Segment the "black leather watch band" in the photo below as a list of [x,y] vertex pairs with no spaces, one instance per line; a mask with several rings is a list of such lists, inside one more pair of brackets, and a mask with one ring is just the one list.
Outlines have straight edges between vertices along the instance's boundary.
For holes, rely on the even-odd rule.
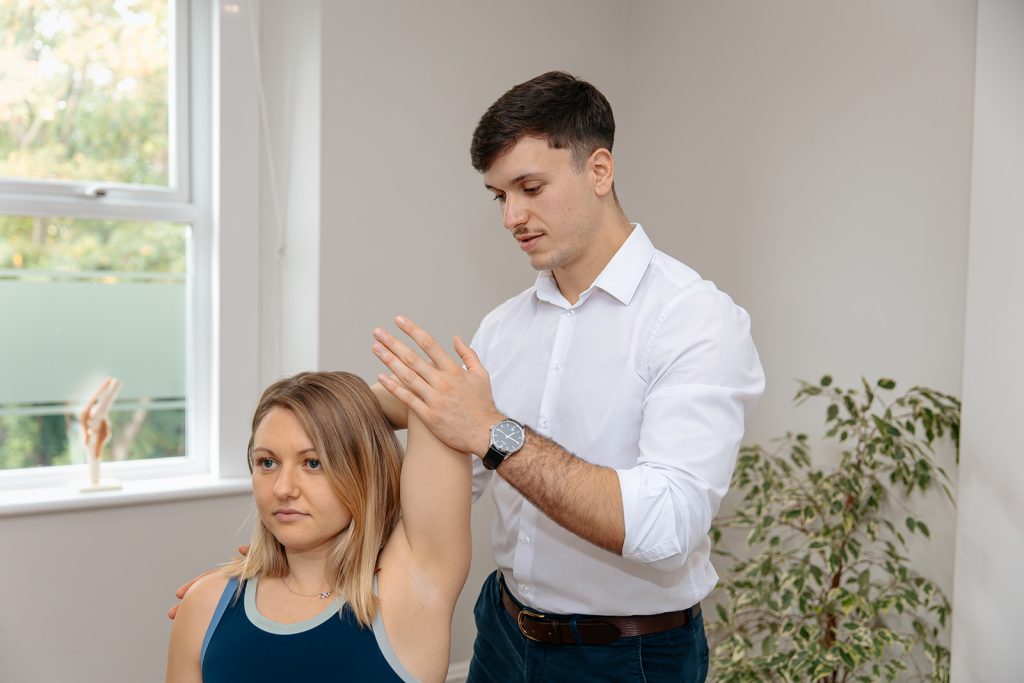
[[494,470],[505,460],[506,455],[492,445],[488,450],[482,459],[483,466],[489,470]]

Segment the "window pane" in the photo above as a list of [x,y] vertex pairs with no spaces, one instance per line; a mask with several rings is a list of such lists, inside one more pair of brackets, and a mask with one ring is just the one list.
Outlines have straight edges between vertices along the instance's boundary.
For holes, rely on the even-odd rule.
[[186,351],[189,238],[190,226],[180,224],[100,221],[75,219],[0,216],[0,320],[4,321],[0,342],[0,451],[0,470],[84,462],[81,438],[74,416],[105,376],[116,376],[125,384],[112,412],[113,437],[105,456],[113,460],[159,458],[186,454]]
[[168,67],[171,57],[167,0],[116,0],[112,2],[82,0],[0,0],[0,176],[21,178],[92,180],[154,185],[168,185],[169,114]]

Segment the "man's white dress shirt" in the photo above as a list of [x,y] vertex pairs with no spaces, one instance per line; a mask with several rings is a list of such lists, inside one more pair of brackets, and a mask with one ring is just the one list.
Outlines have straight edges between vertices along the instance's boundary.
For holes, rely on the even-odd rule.
[[[625,541],[621,558],[559,527],[499,476],[494,477],[493,494],[497,507],[492,530],[493,555],[513,594],[524,604],[547,612],[610,615],[656,614],[690,607],[708,595],[719,579],[710,562],[709,527],[730,482],[748,411],[764,389],[764,375],[751,337],[748,313],[690,268],[654,248],[641,226],[636,225],[627,240],[574,306],[561,295],[550,271],[541,271],[533,287],[495,308],[482,322],[471,344],[490,374],[497,409],[550,438],[581,459],[617,470],[624,509]],[[474,493],[479,496],[492,474],[475,458]]]

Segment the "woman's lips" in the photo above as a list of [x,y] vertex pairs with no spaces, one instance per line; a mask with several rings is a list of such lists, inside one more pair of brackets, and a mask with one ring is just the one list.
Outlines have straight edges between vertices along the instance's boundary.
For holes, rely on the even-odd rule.
[[297,521],[309,515],[292,509],[276,510],[274,514],[275,519],[282,522],[290,522]]

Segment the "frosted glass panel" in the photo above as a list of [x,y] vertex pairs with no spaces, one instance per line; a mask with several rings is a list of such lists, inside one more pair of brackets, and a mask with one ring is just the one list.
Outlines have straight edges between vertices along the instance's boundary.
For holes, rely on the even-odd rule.
[[106,455],[112,461],[184,456],[187,448],[187,373],[189,321],[189,226],[169,223],[104,221],[57,217],[0,216],[0,470],[79,463],[83,457],[76,414],[105,376],[117,376],[125,385],[110,414],[113,435]]
[[125,382],[120,398],[124,401],[141,398],[185,398],[186,287],[184,281],[126,282],[0,282],[0,404],[82,403],[104,376],[112,375]]

